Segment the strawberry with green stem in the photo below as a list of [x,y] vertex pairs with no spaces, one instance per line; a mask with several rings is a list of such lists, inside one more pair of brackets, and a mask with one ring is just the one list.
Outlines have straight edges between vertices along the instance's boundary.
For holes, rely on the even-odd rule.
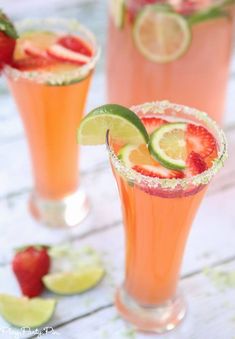
[[13,259],[12,264],[12,269],[16,276],[20,286],[23,294],[31,298],[40,295],[43,291],[44,287],[42,279],[49,271],[50,267],[50,258],[48,254],[48,249],[44,246],[30,246],[22,249],[18,250]]
[[8,17],[4,14],[2,10],[0,10],[0,71],[4,64],[10,64],[12,61],[14,51],[17,37],[18,37],[16,30],[13,24]]

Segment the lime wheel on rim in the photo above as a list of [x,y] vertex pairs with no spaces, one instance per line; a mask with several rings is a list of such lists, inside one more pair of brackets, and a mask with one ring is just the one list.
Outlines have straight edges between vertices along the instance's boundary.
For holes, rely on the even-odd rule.
[[151,134],[150,139],[148,146],[149,151],[153,158],[160,162],[164,167],[175,170],[182,170],[186,168],[187,152],[186,134],[187,124],[182,122],[176,123],[170,123],[160,126],[156,131]]

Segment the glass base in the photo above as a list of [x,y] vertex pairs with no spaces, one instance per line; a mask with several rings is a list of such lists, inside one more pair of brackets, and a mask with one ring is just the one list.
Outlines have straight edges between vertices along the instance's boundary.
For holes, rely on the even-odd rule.
[[79,190],[72,194],[67,196],[62,199],[54,200],[50,200],[42,198],[34,192],[31,196],[29,204],[30,211],[34,218],[46,225],[50,227],[70,227],[77,226],[87,215],[89,211],[89,203],[86,195],[83,190]]
[[122,286],[116,293],[116,298],[115,303],[117,308],[119,312],[123,318],[137,327],[137,329],[143,331],[159,333],[163,333],[171,330],[175,328],[179,322],[183,319],[186,313],[186,307],[183,299],[178,296],[173,299],[166,302],[165,304],[153,306],[141,305],[136,302],[133,298],[129,296]]

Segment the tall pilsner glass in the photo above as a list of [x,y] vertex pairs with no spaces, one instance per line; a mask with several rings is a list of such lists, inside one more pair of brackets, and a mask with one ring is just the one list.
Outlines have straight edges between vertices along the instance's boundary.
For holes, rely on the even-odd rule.
[[81,120],[94,68],[98,59],[99,49],[92,33],[75,20],[53,19],[43,19],[41,20],[26,20],[16,25],[20,34],[30,31],[46,31],[66,35],[72,34],[77,35],[89,43],[93,50],[93,55],[87,64],[62,72],[21,71],[9,66],[5,67],[5,74],[12,94],[14,98],[22,119],[29,147],[31,157],[34,181],[34,189],[30,201],[30,208],[32,215],[42,222],[50,226],[75,226],[88,214],[89,206],[85,193],[79,188],[79,169],[78,165],[79,151],[76,141],[76,130]]
[[173,104],[162,102],[163,103],[147,104],[131,108],[138,114],[163,115],[168,121],[175,117],[179,121],[188,121],[205,126],[216,138],[218,145],[218,155],[209,169],[198,175],[182,179],[162,179],[145,176],[127,167],[120,160],[114,151],[117,146],[109,139],[107,145],[114,176],[117,182],[121,202],[125,232],[126,255],[125,266],[125,276],[123,285],[118,289],[116,296],[116,305],[121,315],[142,330],[160,333],[174,328],[179,321],[184,317],[186,310],[184,301],[177,289],[181,265],[188,236],[192,223],[209,184],[211,180],[222,166],[227,156],[227,148],[224,133],[207,115],[196,110]]

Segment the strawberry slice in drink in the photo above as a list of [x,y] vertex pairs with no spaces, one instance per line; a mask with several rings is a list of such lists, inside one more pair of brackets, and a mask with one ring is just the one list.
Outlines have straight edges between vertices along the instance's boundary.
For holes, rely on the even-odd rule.
[[48,66],[51,66],[55,64],[55,61],[48,58],[46,58],[38,56],[33,56],[35,57],[28,57],[23,59],[15,60],[12,64],[13,67],[21,71],[31,71],[40,69],[44,68]]
[[146,165],[135,165],[132,169],[142,174],[143,175],[150,177],[164,179],[179,179],[184,177],[184,176],[183,172],[174,170],[167,169],[160,164],[156,163],[155,164],[154,166]]
[[202,126],[193,124],[188,124],[186,132],[187,151],[189,155],[192,151],[193,151],[199,154],[203,159],[207,157],[214,152],[217,148],[216,141],[214,137],[207,129]]
[[72,63],[79,65],[81,65],[85,64],[89,62],[93,54],[91,47],[84,41],[81,38],[70,35],[60,37],[55,44],[51,45],[47,50],[47,54],[52,58],[58,61]]
[[57,43],[62,46],[70,50],[84,55],[88,57],[92,57],[93,54],[92,50],[88,44],[83,40],[81,38],[70,35],[66,35],[58,39]]
[[25,41],[23,44],[23,48],[24,52],[27,56],[34,57],[39,57],[48,59],[48,56],[45,50],[43,50],[38,47],[34,45],[30,42],[29,41]]
[[162,125],[167,123],[167,121],[161,118],[156,117],[152,116],[143,116],[142,118],[141,116],[141,121],[142,121],[148,133],[151,134],[151,133]]
[[187,177],[191,177],[199,174],[202,173],[208,169],[208,167],[206,163],[201,155],[193,151],[189,154],[189,155],[187,159],[187,168],[184,172],[186,176]]
[[89,62],[91,58],[85,55],[77,52],[75,52],[57,43],[48,48],[47,50],[47,54],[53,59],[58,61],[65,62],[73,63],[79,65],[83,65]]

